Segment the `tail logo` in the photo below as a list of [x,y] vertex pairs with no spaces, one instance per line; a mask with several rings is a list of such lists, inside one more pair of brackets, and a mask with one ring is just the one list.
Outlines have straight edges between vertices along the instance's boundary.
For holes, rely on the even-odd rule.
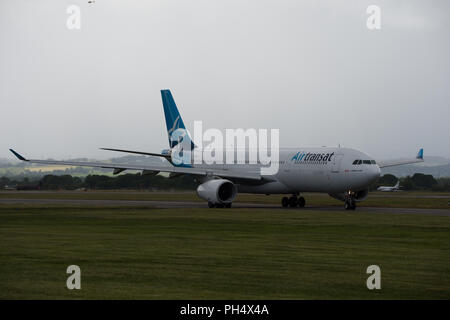
[[179,129],[180,121],[180,116],[178,116],[174,121],[172,128],[171,127],[168,131],[168,135],[171,136],[173,132],[177,129]]

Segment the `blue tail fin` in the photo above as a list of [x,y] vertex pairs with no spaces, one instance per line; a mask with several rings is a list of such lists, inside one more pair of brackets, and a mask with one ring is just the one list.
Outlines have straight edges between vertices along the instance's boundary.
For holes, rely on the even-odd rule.
[[[163,104],[167,130],[170,148],[174,147],[182,140],[179,140],[180,137],[184,139],[187,138],[191,141],[191,147],[193,147],[193,143],[181,117],[170,90],[161,90],[161,93]],[[176,139],[172,138],[172,134],[177,131],[176,135]],[[186,133],[180,135],[180,130],[176,129],[182,129]]]
[[418,159],[423,159],[423,148],[421,148],[418,153],[416,157]]

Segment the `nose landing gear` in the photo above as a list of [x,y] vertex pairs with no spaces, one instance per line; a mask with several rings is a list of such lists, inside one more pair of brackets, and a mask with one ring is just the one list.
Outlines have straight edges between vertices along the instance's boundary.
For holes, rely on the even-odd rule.
[[354,200],[346,200],[345,203],[344,208],[345,206],[345,210],[355,210],[356,208],[356,204]]
[[301,197],[297,198],[297,195],[294,195],[290,197],[283,197],[281,201],[282,207],[286,208],[287,207],[298,207],[302,208],[304,207],[306,202],[304,198],[305,197]]
[[355,193],[351,191],[348,191],[348,193],[346,193],[345,201],[345,205],[344,206],[345,210],[355,210],[356,208]]

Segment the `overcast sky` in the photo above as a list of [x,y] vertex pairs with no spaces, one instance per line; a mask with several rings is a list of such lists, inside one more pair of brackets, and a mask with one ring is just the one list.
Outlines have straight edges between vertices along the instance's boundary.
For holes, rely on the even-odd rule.
[[[157,152],[168,146],[160,89],[171,89],[186,125],[192,129],[194,120],[203,120],[205,128],[279,128],[281,146],[297,147],[342,145],[359,149],[381,159],[414,156],[420,146],[425,148],[425,154],[450,157],[450,1],[362,0],[323,1],[277,0],[97,0],[94,5],[85,0],[0,0],[0,108],[1,114],[0,157],[12,158],[7,148],[13,147],[26,156],[62,159],[72,157],[109,158],[118,154],[98,150],[99,147],[115,147]],[[368,30],[366,8],[373,3],[381,8],[381,30]],[[68,30],[66,8],[72,4],[81,7],[81,30]]]

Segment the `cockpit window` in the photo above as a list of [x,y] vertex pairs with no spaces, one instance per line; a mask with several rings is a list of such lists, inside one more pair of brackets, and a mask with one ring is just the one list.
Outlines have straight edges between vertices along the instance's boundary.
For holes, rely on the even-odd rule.
[[354,165],[369,164],[369,165],[372,164],[376,164],[376,161],[374,160],[364,160],[356,159],[358,160],[354,160],[352,164]]

